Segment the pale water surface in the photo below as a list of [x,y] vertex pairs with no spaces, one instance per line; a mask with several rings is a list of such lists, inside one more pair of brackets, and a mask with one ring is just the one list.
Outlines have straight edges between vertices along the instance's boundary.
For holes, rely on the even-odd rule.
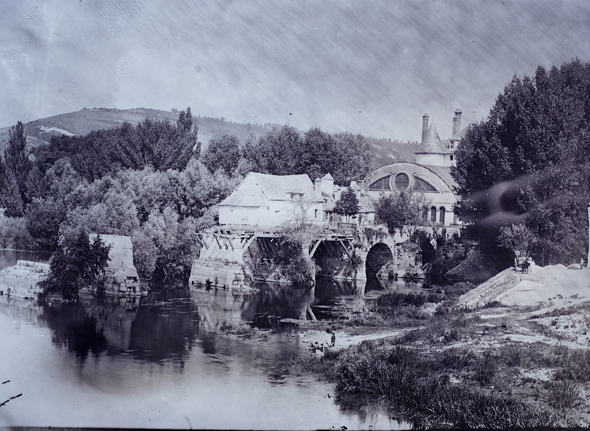
[[[153,297],[141,302],[106,299],[99,301],[88,298],[75,305],[56,304],[40,307],[33,302],[0,296],[0,382],[11,381],[0,385],[0,402],[23,393],[0,408],[0,427],[15,426],[173,428],[340,429],[343,425],[351,429],[392,429],[401,426],[378,407],[363,407],[358,412],[351,406],[335,400],[334,386],[312,378],[290,375],[284,366],[293,356],[309,354],[296,329],[278,325],[279,317],[297,317],[309,307],[319,318],[333,309],[352,313],[365,306],[363,293],[345,286],[326,286],[315,291],[291,294],[285,289],[266,285],[257,295],[233,295],[225,291],[196,292],[190,297]],[[247,322],[260,328],[273,327],[277,330],[263,342],[244,341],[223,335],[214,330],[224,322]]]

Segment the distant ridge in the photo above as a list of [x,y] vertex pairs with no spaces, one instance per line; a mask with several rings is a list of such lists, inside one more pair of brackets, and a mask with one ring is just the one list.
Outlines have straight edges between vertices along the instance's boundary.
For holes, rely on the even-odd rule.
[[[178,119],[178,111],[167,111],[144,108],[139,108],[122,110],[118,109],[98,108],[89,109],[85,108],[76,112],[61,114],[28,122],[24,126],[28,144],[32,146],[42,145],[50,142],[51,137],[63,134],[68,135],[85,135],[94,130],[112,129],[120,126],[125,122],[135,125],[147,118],[166,120],[174,122]],[[221,118],[202,117],[193,113],[193,120],[198,128],[198,140],[206,147],[210,139],[217,135],[229,134],[234,135],[243,143],[250,136],[256,139],[266,134],[275,127],[282,125],[267,123],[263,125],[237,123]],[[375,168],[397,161],[415,161],[414,153],[418,147],[418,143],[403,143],[395,140],[364,137],[375,153],[373,163]],[[0,128],[0,150],[3,155],[11,126]]]
[[[29,144],[34,146],[49,142],[52,136],[63,134],[68,135],[85,135],[94,130],[112,129],[120,126],[125,122],[135,125],[147,118],[162,120],[168,120],[174,122],[178,119],[178,111],[174,112],[143,108],[129,109],[125,110],[101,108],[89,109],[85,108],[77,112],[67,113],[32,121],[25,124],[25,131]],[[207,117],[193,116],[194,122],[199,128],[198,139],[205,145],[217,134],[235,134],[242,142],[250,135],[257,137],[263,135],[272,129],[273,125],[245,124],[235,123],[221,119]],[[8,139],[10,126],[0,129],[0,143],[2,151]]]

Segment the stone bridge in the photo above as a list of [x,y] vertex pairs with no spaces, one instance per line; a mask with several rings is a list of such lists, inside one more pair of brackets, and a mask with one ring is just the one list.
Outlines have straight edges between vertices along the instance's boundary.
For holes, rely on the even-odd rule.
[[[386,229],[376,226],[353,229],[323,229],[313,233],[303,248],[318,266],[318,276],[327,277],[337,280],[366,281],[368,277],[386,277],[420,279],[425,277],[421,246],[410,240],[415,230],[421,230],[432,236],[434,229],[426,227],[405,227],[394,235],[389,234]],[[282,282],[280,259],[282,248],[281,240],[283,236],[280,232],[269,230],[264,231],[216,227],[200,234],[199,238],[201,249],[199,258],[193,263],[189,285],[210,282],[218,286],[231,287],[242,287],[255,280],[275,282]]]

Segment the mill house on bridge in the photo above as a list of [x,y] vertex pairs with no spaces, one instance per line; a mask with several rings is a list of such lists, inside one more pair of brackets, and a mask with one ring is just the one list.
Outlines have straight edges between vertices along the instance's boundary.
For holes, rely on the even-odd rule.
[[[275,258],[279,255],[281,231],[286,225],[307,225],[313,233],[313,238],[307,247],[309,255],[320,269],[319,275],[337,279],[365,281],[368,276],[376,275],[385,268],[399,277],[424,277],[420,247],[408,241],[413,229],[422,229],[432,233],[434,229],[445,229],[448,235],[459,230],[459,222],[452,209],[457,202],[452,190],[454,182],[450,175],[450,167],[454,163],[453,156],[464,130],[460,130],[461,111],[457,110],[453,119],[453,137],[443,142],[426,114],[423,118],[422,140],[414,162],[396,162],[372,171],[363,181],[352,181],[350,187],[356,194],[360,209],[358,214],[345,220],[334,213],[334,207],[345,188],[337,186],[329,173],[313,182],[306,174],[278,176],[252,172],[248,174],[231,195],[219,204],[219,225],[200,235],[201,249],[199,258],[193,264],[189,285],[216,280],[219,286],[243,286],[248,280],[281,281],[280,270]],[[409,227],[390,236],[385,228],[374,224],[375,214],[373,202],[380,194],[404,191],[424,194],[432,205],[427,217],[432,227],[413,228]]]

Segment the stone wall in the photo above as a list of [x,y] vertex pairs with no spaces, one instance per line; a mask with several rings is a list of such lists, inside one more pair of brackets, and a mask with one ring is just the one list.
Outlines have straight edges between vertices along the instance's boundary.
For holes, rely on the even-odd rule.
[[189,288],[194,289],[209,282],[214,286],[229,289],[244,289],[249,287],[249,280],[252,280],[252,275],[247,266],[222,260],[208,259],[196,259],[193,263],[189,280]]

